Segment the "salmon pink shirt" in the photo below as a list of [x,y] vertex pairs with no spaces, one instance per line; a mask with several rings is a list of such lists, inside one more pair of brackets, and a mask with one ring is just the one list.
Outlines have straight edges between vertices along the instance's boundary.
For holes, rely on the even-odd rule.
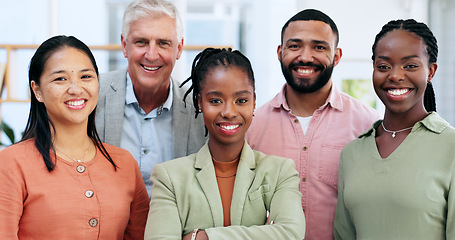
[[305,240],[324,240],[333,239],[333,227],[337,198],[338,169],[340,154],[345,145],[367,130],[379,117],[379,113],[375,110],[362,104],[357,100],[338,90],[333,85],[326,103],[313,113],[309,126],[305,135],[296,116],[292,114],[285,97],[287,84],[286,83],[281,92],[268,102],[255,111],[253,121],[246,135],[247,142],[254,149],[269,155],[275,155],[293,159],[301,181],[299,188],[302,194],[302,205],[304,210],[306,222],[306,235]]

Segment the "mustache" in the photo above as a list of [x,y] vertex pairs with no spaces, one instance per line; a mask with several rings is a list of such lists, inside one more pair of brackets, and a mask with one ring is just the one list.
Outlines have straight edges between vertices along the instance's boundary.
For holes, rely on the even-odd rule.
[[316,64],[311,62],[305,63],[300,61],[298,62],[293,62],[289,64],[289,68],[291,69],[295,67],[303,67],[305,66],[310,67],[314,67],[320,70],[324,69],[324,66],[320,64]]

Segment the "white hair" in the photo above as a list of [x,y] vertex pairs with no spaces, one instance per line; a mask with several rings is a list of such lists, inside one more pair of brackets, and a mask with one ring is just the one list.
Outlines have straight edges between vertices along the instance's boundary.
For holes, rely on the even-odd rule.
[[165,14],[174,19],[176,27],[177,38],[179,42],[183,39],[183,25],[181,21],[180,17],[176,8],[173,4],[164,0],[136,0],[130,3],[124,13],[123,20],[122,31],[122,35],[125,40],[128,37],[131,23],[143,17],[150,16],[157,16]]

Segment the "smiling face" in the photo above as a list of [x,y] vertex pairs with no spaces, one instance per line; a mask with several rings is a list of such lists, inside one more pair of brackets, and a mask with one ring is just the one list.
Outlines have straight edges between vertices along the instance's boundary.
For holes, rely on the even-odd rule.
[[130,24],[129,34],[126,39],[122,36],[121,40],[124,55],[128,62],[128,72],[132,80],[135,91],[152,91],[158,89],[168,89],[171,75],[175,62],[179,59],[182,52],[183,44],[183,39],[178,42],[175,20],[168,15],[164,15],[142,17]]
[[289,24],[283,35],[283,44],[279,46],[277,52],[281,65],[283,74],[289,86],[295,91],[301,93],[309,93],[317,91],[326,85],[330,80],[333,69],[338,63],[341,57],[341,49],[336,48],[336,36],[329,25],[320,21],[294,21]]
[[205,125],[209,133],[209,145],[212,150],[215,146],[219,148],[228,145],[243,146],[245,134],[251,123],[255,106],[255,95],[253,86],[247,74],[238,67],[234,66],[220,66],[210,69],[205,76],[198,100],[199,104],[199,108],[203,113]]
[[44,103],[48,115],[54,126],[82,124],[87,125],[89,114],[95,109],[98,99],[98,87],[99,87],[97,75],[90,59],[84,52],[72,47],[63,47],[52,54],[47,60],[40,78],[40,86],[34,81],[31,82],[31,86],[38,101]]
[[395,113],[409,113],[422,115],[426,115],[427,113],[424,107],[423,100],[425,90],[427,82],[431,80],[435,73],[437,66],[435,63],[429,64],[429,57],[426,51],[426,46],[420,37],[413,33],[403,30],[393,30],[385,35],[378,43],[375,50],[373,81],[374,88],[376,93],[386,107],[386,112]]

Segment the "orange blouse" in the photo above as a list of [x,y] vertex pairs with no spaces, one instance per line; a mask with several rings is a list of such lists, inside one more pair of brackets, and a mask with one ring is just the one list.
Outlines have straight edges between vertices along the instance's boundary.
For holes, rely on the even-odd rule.
[[50,172],[46,169],[43,159],[34,145],[34,140],[30,139],[13,145],[0,152],[0,239],[143,239],[144,230],[149,206],[149,199],[137,164],[133,157],[125,150],[106,144],[105,147],[118,167],[116,172],[110,162],[98,151],[92,161],[79,163],[66,161],[57,157],[56,168]]
[[230,214],[231,204],[236,174],[239,161],[239,157],[233,161],[229,162],[223,162],[217,161],[212,158],[214,164],[216,177],[221,198],[223,209],[224,222],[224,226],[231,226],[230,219]]

